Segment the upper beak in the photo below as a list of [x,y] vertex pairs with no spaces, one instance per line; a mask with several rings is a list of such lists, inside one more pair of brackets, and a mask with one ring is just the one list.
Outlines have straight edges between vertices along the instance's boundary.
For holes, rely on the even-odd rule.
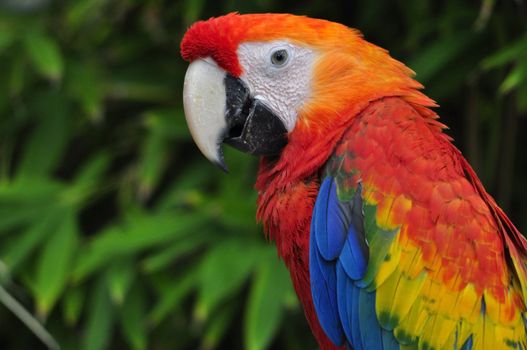
[[238,149],[254,155],[277,155],[287,142],[287,130],[282,122],[265,104],[251,96],[248,87],[238,78],[233,77],[215,64],[211,58],[194,60],[188,67],[185,78],[183,96],[185,114],[188,125],[193,138],[201,152],[211,161],[224,170],[228,170],[224,161],[221,145],[225,142]]

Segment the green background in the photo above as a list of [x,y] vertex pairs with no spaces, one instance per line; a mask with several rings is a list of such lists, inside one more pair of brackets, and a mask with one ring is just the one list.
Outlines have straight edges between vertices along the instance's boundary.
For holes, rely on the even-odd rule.
[[[356,1],[200,0],[173,1],[149,0],[78,0],[72,1],[0,0],[0,349],[45,349],[37,335],[47,339],[40,322],[65,349],[316,349],[285,270],[254,220],[256,195],[253,187],[257,160],[227,148],[226,158],[231,171],[227,176],[207,162],[193,144],[185,124],[182,108],[182,85],[186,64],[179,56],[179,43],[186,28],[194,21],[231,12],[289,12],[334,20],[360,29],[369,40],[385,48],[417,72],[417,79],[428,87],[425,92],[440,103],[438,111],[455,142],[472,163],[483,182],[521,230],[527,233],[527,138],[521,135],[527,131],[527,2],[509,0],[460,1],[456,0]],[[18,306],[26,308],[35,318],[28,317]],[[25,326],[9,309],[30,324]]]

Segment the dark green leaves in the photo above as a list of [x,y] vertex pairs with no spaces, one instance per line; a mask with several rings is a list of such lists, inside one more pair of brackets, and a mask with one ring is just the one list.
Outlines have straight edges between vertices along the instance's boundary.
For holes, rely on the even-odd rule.
[[519,90],[521,94],[519,102],[521,106],[526,105],[527,107],[527,94],[523,94],[523,91],[527,91],[527,35],[524,36],[512,43],[502,48],[492,55],[483,60],[481,66],[486,70],[506,67],[511,64],[512,66],[501,84],[499,89],[501,93],[505,94],[517,89]]
[[89,312],[86,328],[86,332],[83,340],[82,349],[87,350],[100,350],[107,349],[111,339],[115,316],[115,310],[112,304],[107,286],[107,281],[106,276],[100,276],[97,281],[91,294],[91,299],[88,304]]
[[60,49],[56,41],[51,37],[42,32],[36,31],[29,31],[24,38],[24,43],[27,55],[33,65],[34,69],[40,73],[43,76],[51,80],[58,80],[62,78],[64,68],[64,64]]
[[132,255],[156,246],[162,246],[173,240],[181,239],[186,235],[188,235],[199,227],[200,221],[199,217],[195,215],[186,215],[174,213],[167,213],[159,215],[142,215],[130,216],[126,223],[109,228],[86,246],[81,252],[77,261],[73,274],[74,280],[81,280],[98,269],[105,267],[109,261],[113,261],[117,257],[123,257]]
[[[265,349],[281,327],[285,296],[291,300],[291,290],[284,283],[283,267],[255,222],[256,194],[253,188],[257,159],[226,148],[226,156],[233,175],[227,176],[203,159],[192,141],[183,115],[182,86],[186,64],[179,58],[178,43],[187,25],[201,18],[210,5],[208,0],[165,3],[157,1],[81,0],[70,2],[43,2],[41,10],[25,14],[0,11],[0,162],[0,280],[48,327],[63,349],[108,349],[121,346],[132,349],[216,348],[228,340],[225,334],[240,333],[237,342],[253,349]],[[2,334],[13,334],[13,348],[19,338],[24,342],[22,348],[40,348],[39,339],[20,335],[20,323],[5,322],[4,308],[0,308]],[[29,313],[14,313],[30,322],[36,335],[42,337],[42,327]]]
[[38,263],[34,285],[34,291],[37,303],[37,308],[40,315],[46,315],[52,308],[66,286],[67,281],[72,267],[73,258],[77,250],[78,234],[78,229],[75,216],[67,212],[55,232],[52,233],[43,247]]
[[407,64],[418,74],[416,76],[418,80],[424,83],[428,83],[449,65],[458,56],[462,53],[468,43],[469,44],[474,39],[474,35],[470,32],[453,38],[448,36],[441,41],[436,41],[428,47],[423,48],[421,52],[411,61]]
[[138,285],[131,292],[127,297],[124,305],[121,310],[121,326],[122,332],[130,347],[135,350],[140,350],[147,349],[147,343],[146,314],[146,304],[145,306],[146,296],[142,287]]
[[242,284],[248,277],[254,266],[261,259],[261,247],[250,242],[244,242],[237,240],[231,240],[217,245],[207,256],[202,263],[200,283],[200,292],[197,307],[197,318],[202,319],[207,318],[212,311],[217,307],[220,302],[236,293],[240,288]]
[[68,141],[68,137],[70,118],[67,102],[62,99],[61,95],[55,92],[46,92],[35,96],[33,107],[33,112],[38,116],[37,121],[38,121],[27,142],[24,149],[24,155],[19,166],[17,175],[21,178],[27,178],[43,176],[48,174],[56,168],[62,156]]
[[486,70],[496,68],[521,59],[527,57],[527,35],[524,36],[512,43],[502,48],[498,51],[492,55],[486,58],[482,62],[482,67]]
[[280,263],[273,248],[269,248],[265,254],[256,271],[250,293],[246,310],[245,321],[245,348],[251,350],[259,350],[267,348],[281,324],[287,293],[292,287],[289,274],[281,262]]

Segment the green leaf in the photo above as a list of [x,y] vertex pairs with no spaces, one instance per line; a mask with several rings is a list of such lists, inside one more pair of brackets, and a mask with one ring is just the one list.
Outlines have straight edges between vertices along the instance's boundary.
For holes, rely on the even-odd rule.
[[107,287],[107,276],[98,277],[98,280],[92,295],[85,334],[82,348],[85,350],[103,350],[108,348],[111,338],[115,315],[115,311],[111,302]]
[[0,206],[33,205],[40,205],[45,204],[46,208],[50,206],[50,200],[55,200],[57,195],[65,188],[64,184],[46,178],[38,177],[40,178],[24,179],[17,179],[16,181],[6,184],[0,184]]
[[266,349],[273,338],[281,322],[284,309],[284,303],[288,296],[288,292],[291,288],[291,284],[289,275],[282,263],[279,261],[274,248],[269,248],[269,250],[259,267],[255,276],[255,280],[252,285],[246,310],[245,334],[245,348],[249,350],[259,350]]
[[236,240],[228,240],[218,244],[212,249],[211,249],[203,261],[200,276],[200,287],[199,298],[196,311],[196,317],[200,320],[206,319],[212,310],[222,301],[227,297],[238,293],[254,267],[261,255],[262,245]]
[[6,26],[0,26],[0,53],[1,53],[7,49],[15,40],[15,35],[11,28],[10,28]]
[[165,167],[167,155],[167,141],[163,134],[158,132],[150,132],[148,135],[146,140],[143,145],[141,159],[139,166],[140,189],[142,197],[148,198],[158,183]]
[[481,65],[484,70],[488,70],[505,65],[513,61],[517,61],[522,56],[527,56],[527,35],[526,35],[511,44],[501,48],[497,52],[490,56],[486,58],[482,61]]
[[74,270],[73,277],[76,282],[86,277],[87,275],[104,266],[109,260],[119,256],[124,256],[175,240],[196,232],[197,227],[202,224],[202,220],[199,216],[186,213],[180,213],[172,212],[167,214],[145,215],[139,215],[129,218],[129,221],[122,225],[110,227],[99,234],[81,253]]
[[121,326],[124,337],[133,350],[138,350],[147,349],[147,337],[145,323],[145,300],[146,296],[140,285],[135,285],[127,297],[125,302],[121,310]]
[[104,174],[110,164],[110,160],[107,154],[101,152],[87,161],[76,176],[72,184],[68,188],[67,190],[62,193],[61,198],[64,203],[77,207],[81,207],[87,199],[100,189],[100,183],[102,180]]
[[11,97],[15,97],[19,96],[23,89],[26,75],[26,63],[21,57],[17,57],[12,63],[9,74],[9,93]]
[[167,316],[180,306],[181,300],[191,292],[193,288],[199,283],[199,277],[196,264],[186,269],[172,282],[168,285],[166,285],[161,289],[155,306],[148,316],[148,320],[151,325],[156,326],[160,324]]
[[120,259],[113,264],[108,271],[110,283],[109,287],[111,299],[115,304],[120,305],[122,304],[135,277],[135,267],[132,261],[128,259]]
[[78,321],[82,311],[83,306],[85,302],[86,292],[85,288],[78,286],[79,287],[69,288],[62,299],[63,307],[63,316],[65,321],[67,325],[72,326],[76,325]]
[[68,30],[73,31],[78,29],[86,22],[92,21],[100,16],[100,13],[104,7],[108,0],[78,0],[74,2],[71,2],[67,8],[66,16],[65,17]]
[[180,108],[168,108],[166,109],[158,109],[150,110],[144,114],[147,127],[153,132],[162,134],[165,138],[173,140],[190,140],[191,136],[186,123],[185,124],[184,111]]
[[61,223],[43,246],[42,252],[38,260],[35,283],[34,285],[37,307],[39,314],[45,316],[53,307],[58,298],[62,293],[66,285],[71,269],[71,265],[72,259],[76,252],[78,236],[78,229],[76,219],[72,213],[66,213]]
[[64,65],[60,49],[56,41],[51,37],[42,32],[34,31],[29,31],[24,38],[24,43],[26,52],[32,63],[35,69],[45,77],[52,80],[60,80],[63,73]]
[[83,110],[91,120],[100,121],[103,113],[103,101],[105,92],[103,88],[103,74],[101,71],[101,67],[91,62],[86,62],[74,62],[68,69],[66,76],[66,85],[67,89],[74,99],[79,102]]
[[[33,225],[25,231],[18,234],[11,239],[3,249],[2,259],[9,268],[13,274],[19,267],[33,252],[36,248],[52,231],[59,224],[63,214],[57,211],[45,212],[40,211],[40,216],[39,220],[35,215],[35,221]],[[21,212],[25,212],[24,210],[20,210]]]
[[151,273],[159,271],[183,256],[188,254],[200,247],[206,242],[210,241],[212,237],[203,232],[198,235],[190,236],[183,240],[176,242],[167,248],[158,253],[147,258],[141,264],[144,271]]
[[24,229],[40,219],[45,213],[45,208],[37,205],[22,205],[21,204],[10,206],[0,205],[0,235],[9,233],[16,229]]
[[210,320],[207,324],[202,340],[202,349],[214,349],[219,343],[222,339],[229,328],[235,315],[237,310],[236,305],[231,305],[234,303],[228,303],[220,308]]
[[196,162],[189,165],[169,190],[165,191],[157,206],[157,210],[168,210],[172,207],[184,204],[193,207],[203,205],[205,200],[205,197],[200,189],[207,187],[213,180],[209,173],[211,168],[211,165],[204,162]]
[[417,72],[417,79],[421,82],[428,82],[437,74],[450,63],[465,50],[467,50],[470,46],[469,44],[475,40],[472,32],[467,32],[453,37],[449,36],[439,41],[434,41],[434,43],[423,49],[409,62],[408,66],[416,72]]
[[33,107],[36,113],[43,116],[39,123],[33,131],[28,142],[25,146],[23,157],[17,171],[17,175],[32,178],[47,174],[53,170],[57,165],[67,144],[69,128],[68,117],[68,109],[64,100],[57,92],[50,91],[37,96]]
[[[220,181],[220,193],[218,207],[219,211],[218,218],[224,224],[229,227],[255,233],[257,232],[257,227],[255,223],[256,205],[257,193],[252,189],[256,172],[256,165],[255,160],[231,149],[227,148],[225,151],[225,156],[228,161],[229,167],[233,173],[241,175],[234,177],[227,174],[219,173]],[[218,198],[213,198],[210,202],[218,201]]]
[[527,60],[517,64],[511,71],[507,76],[501,85],[499,89],[502,94],[505,94],[516,88],[523,83],[527,83]]
[[55,201],[59,193],[65,186],[54,181],[50,181],[40,178],[27,181],[18,178],[15,182],[0,184],[0,235],[14,232],[14,230],[22,229],[24,230],[38,222],[56,209]]
[[146,112],[144,116],[149,132],[142,148],[141,155],[141,160],[139,164],[139,177],[141,181],[140,190],[143,197],[148,197],[157,185],[165,168],[168,154],[168,142],[174,140],[189,139],[190,135],[187,127],[184,121],[182,109],[160,109]]

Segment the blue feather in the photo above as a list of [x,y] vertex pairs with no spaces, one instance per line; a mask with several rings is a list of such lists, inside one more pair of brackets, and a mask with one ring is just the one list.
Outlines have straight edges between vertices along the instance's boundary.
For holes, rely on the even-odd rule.
[[348,236],[342,250],[339,260],[342,264],[345,271],[350,278],[354,280],[359,280],[363,278],[365,274],[367,266],[367,257],[364,253],[364,251],[360,248],[360,244],[353,225],[350,225]]
[[353,283],[343,269],[341,264],[337,261],[337,290],[338,308],[343,328],[348,341],[353,344],[355,350],[359,350],[363,349],[360,334],[360,330],[358,326],[359,322],[359,290]]
[[363,345],[365,349],[372,350],[383,350],[382,332],[376,316],[375,307],[375,292],[368,292],[364,289],[360,289],[359,302],[359,326]]
[[322,328],[335,345],[340,346],[345,343],[350,348],[357,350],[394,350],[400,348],[392,332],[382,329],[377,319],[375,307],[375,293],[367,291],[358,285],[357,281],[364,278],[369,258],[369,252],[365,237],[361,188],[360,183],[352,199],[347,201],[339,201],[334,178],[328,177],[322,182],[314,208],[311,225],[309,258],[311,289],[315,310]]
[[315,210],[317,214],[315,217],[316,223],[316,227],[315,236],[319,251],[323,258],[327,260],[332,260],[338,257],[341,251],[347,236],[347,230],[350,220],[349,211],[342,207],[345,204],[341,204],[337,196],[336,187],[335,183],[331,177],[327,177],[321,185],[315,206]]
[[[320,323],[323,329],[335,345],[342,345],[344,341],[344,335],[341,323],[339,317],[336,296],[336,276],[334,264],[326,261],[319,254],[315,240],[316,232],[310,236],[310,252],[309,261],[311,289],[314,306]],[[312,225],[316,215],[314,213]]]
[[351,211],[350,215],[351,219],[347,234],[346,241],[343,247],[342,252],[339,258],[347,274],[354,280],[359,280],[363,278],[366,272],[369,256],[369,252],[364,233],[364,227],[362,207],[362,187],[360,182],[352,200]]

